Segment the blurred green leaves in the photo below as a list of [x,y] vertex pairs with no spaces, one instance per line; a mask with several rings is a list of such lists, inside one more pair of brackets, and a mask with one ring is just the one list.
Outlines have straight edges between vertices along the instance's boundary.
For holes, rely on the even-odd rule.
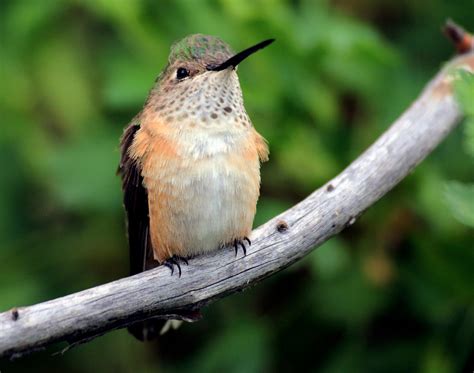
[[106,105],[120,111],[125,110],[132,110],[137,107],[140,107],[143,103],[144,92],[148,92],[155,77],[158,75],[156,66],[154,64],[146,65],[145,68],[138,69],[132,67],[141,62],[136,59],[125,59],[120,55],[109,52],[104,62],[104,71],[106,72],[102,94]]
[[459,76],[455,84],[456,95],[466,117],[465,124],[465,151],[473,157],[473,165],[474,163],[474,73],[470,73],[464,70],[459,70],[458,73]]
[[462,223],[471,227],[474,228],[474,185],[452,181],[445,184],[445,197],[453,215]]
[[[208,345],[203,347],[201,354],[195,361],[191,360],[188,368],[200,372],[219,372],[224,370],[231,373],[259,372],[266,371],[270,365],[270,349],[268,330],[258,319],[252,320],[238,319],[239,327],[232,326],[228,328],[218,332]],[[201,356],[205,356],[204,360]]]
[[[171,43],[188,34],[197,32],[218,35],[238,50],[273,36],[277,42],[239,66],[239,75],[248,112],[257,130],[269,140],[271,160],[262,166],[262,192],[255,221],[256,226],[285,210],[338,173],[371,144],[410,103],[453,51],[437,31],[448,15],[468,27],[474,23],[469,11],[471,0],[414,2],[241,0],[178,1],[172,2],[83,0],[49,1],[7,0],[0,5],[1,120],[0,151],[0,310],[60,296],[126,275],[127,253],[119,179],[114,175],[118,162],[118,142],[124,126],[138,113],[153,82],[166,63]],[[474,135],[473,76],[462,72],[455,92],[467,115],[462,131],[455,131],[415,172],[362,216],[354,226],[323,245],[304,260],[241,295],[234,295],[209,307],[202,322],[186,326],[155,344],[141,345],[121,330],[51,359],[48,352],[35,354],[17,363],[11,370],[23,371],[47,364],[51,371],[223,371],[247,372],[307,370],[318,371],[389,371],[456,372],[472,365],[468,355],[474,345],[472,220]]]
[[48,183],[54,197],[60,205],[73,211],[83,211],[92,210],[117,212],[121,207],[119,202],[121,198],[119,181],[115,173],[115,169],[110,167],[117,161],[117,144],[116,139],[104,134],[97,134],[97,130],[92,127],[90,133],[71,143],[66,143],[56,149],[56,153],[51,153],[47,162],[50,172]]
[[[460,69],[458,72],[459,77],[456,81],[455,85],[457,98],[461,106],[465,116],[464,143],[466,152],[472,157],[470,163],[474,170],[474,74],[468,72]],[[452,213],[461,223],[474,228],[474,184],[463,183],[452,181],[445,184],[445,199]]]
[[351,259],[346,245],[342,239],[335,237],[325,243],[314,253],[310,255],[312,267],[318,276],[322,278],[330,281],[334,279],[343,272],[347,271],[350,267]]

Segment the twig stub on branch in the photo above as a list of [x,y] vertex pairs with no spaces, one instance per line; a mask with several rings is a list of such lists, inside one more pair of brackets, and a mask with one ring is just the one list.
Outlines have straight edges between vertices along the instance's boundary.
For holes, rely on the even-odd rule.
[[474,36],[465,30],[460,26],[450,19],[449,18],[443,28],[443,32],[454,45],[456,48],[459,54],[467,53],[474,50]]

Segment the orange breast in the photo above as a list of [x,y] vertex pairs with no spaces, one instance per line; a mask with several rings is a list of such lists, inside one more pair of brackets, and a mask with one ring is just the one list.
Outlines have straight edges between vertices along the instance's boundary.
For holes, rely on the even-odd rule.
[[235,136],[239,139],[228,151],[206,156],[195,157],[185,149],[178,133],[156,123],[152,127],[144,126],[138,131],[131,150],[132,156],[141,162],[144,184],[148,191],[149,204],[150,232],[155,259],[161,262],[174,255],[187,257],[217,249],[221,245],[250,234],[259,194],[260,178],[260,167],[259,158],[265,158],[268,152],[264,140],[252,129],[244,136]]

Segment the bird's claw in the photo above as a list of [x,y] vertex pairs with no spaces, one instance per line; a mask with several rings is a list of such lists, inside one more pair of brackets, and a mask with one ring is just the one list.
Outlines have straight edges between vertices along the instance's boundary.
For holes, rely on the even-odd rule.
[[241,239],[235,239],[233,243],[234,248],[235,252],[235,256],[237,256],[239,248],[239,246],[241,247],[244,254],[244,256],[246,256],[247,250],[246,245],[245,247],[244,241],[248,241],[247,242],[250,247],[251,243],[251,242],[249,238],[247,237],[245,237]]
[[188,265],[188,261],[185,257],[177,256],[176,255],[169,258],[163,262],[163,265],[167,267],[171,270],[171,275],[175,274],[174,273],[174,267],[175,265],[178,269],[178,276],[181,277],[182,272],[180,264],[181,263]]

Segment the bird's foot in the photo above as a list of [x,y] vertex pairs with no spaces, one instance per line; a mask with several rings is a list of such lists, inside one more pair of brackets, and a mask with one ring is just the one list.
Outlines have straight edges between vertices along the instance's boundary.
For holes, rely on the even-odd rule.
[[245,237],[241,239],[235,239],[233,243],[234,248],[235,252],[235,256],[237,256],[239,248],[239,246],[242,250],[244,254],[245,257],[247,249],[245,245],[245,240],[248,244],[249,247],[251,244],[251,242],[249,238],[247,237]]
[[175,255],[165,260],[162,264],[167,267],[171,269],[171,275],[173,275],[174,271],[174,266],[176,266],[178,270],[179,277],[181,277],[182,272],[180,264],[182,263],[186,265],[188,265],[188,261],[186,258],[179,256]]

